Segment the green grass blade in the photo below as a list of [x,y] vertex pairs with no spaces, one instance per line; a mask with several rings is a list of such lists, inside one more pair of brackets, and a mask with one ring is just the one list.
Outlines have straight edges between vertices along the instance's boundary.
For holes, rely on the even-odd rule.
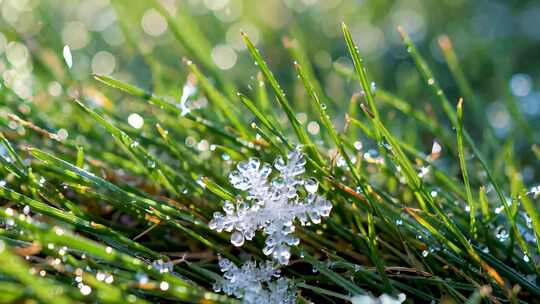
[[[367,103],[371,112],[376,120],[380,120],[379,115],[374,99],[372,89],[367,76],[366,70],[362,62],[358,49],[354,43],[348,27],[345,23],[342,23],[342,29],[346,43],[348,47],[349,52],[354,64],[355,69],[358,79],[360,85],[363,90]],[[376,136],[377,140],[381,140],[377,130],[376,130]]]
[[71,303],[70,299],[64,294],[65,290],[60,286],[49,281],[32,275],[30,269],[25,263],[23,259],[11,252],[4,242],[0,240],[0,260],[2,261],[0,264],[0,272],[14,277],[15,279],[31,289],[32,295],[36,297],[36,299],[43,303],[51,303],[67,304]]
[[467,198],[467,202],[470,209],[469,211],[470,215],[470,233],[475,239],[477,235],[476,218],[476,204],[473,198],[471,188],[469,181],[469,177],[464,153],[463,140],[463,101],[464,100],[460,99],[457,106],[457,115],[458,119],[457,130],[457,141],[459,156],[459,160],[463,179],[466,191]]
[[283,90],[263,59],[258,49],[253,44],[245,33],[242,32],[242,36],[249,52],[261,71],[269,82],[279,103],[284,110],[301,144],[305,146],[308,153],[315,161],[317,164],[322,165],[324,162],[319,152],[303,127],[298,121],[292,108]]

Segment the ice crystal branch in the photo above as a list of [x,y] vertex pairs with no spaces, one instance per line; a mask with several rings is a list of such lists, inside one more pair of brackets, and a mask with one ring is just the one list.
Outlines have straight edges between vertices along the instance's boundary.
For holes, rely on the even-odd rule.
[[288,279],[281,277],[279,271],[271,261],[267,261],[258,265],[253,261],[248,261],[239,268],[232,262],[226,259],[220,258],[219,263],[221,270],[224,274],[223,279],[214,284],[214,290],[217,292],[222,291],[228,295],[232,295],[238,298],[242,298],[243,302],[247,304],[254,303],[283,304],[296,303],[296,298],[294,289]]
[[[229,174],[229,180],[234,187],[247,193],[246,198],[238,197],[235,202],[225,201],[223,208],[225,215],[217,211],[209,224],[210,228],[219,232],[223,231],[232,232],[231,241],[235,246],[242,246],[245,240],[251,240],[259,229],[267,236],[263,251],[265,255],[270,255],[281,264],[287,265],[291,255],[289,247],[299,245],[299,239],[293,233],[295,229],[295,222],[299,222],[301,226],[320,223],[322,217],[329,216],[332,206],[331,202],[320,196],[316,195],[318,188],[318,181],[312,178],[301,178],[305,171],[306,161],[300,149],[296,149],[287,155],[287,160],[280,156],[275,159],[273,166],[278,173],[276,177],[269,179],[273,167],[267,163],[261,164],[258,158],[252,158],[237,165],[237,169]],[[302,195],[300,189],[304,185],[306,195]]]

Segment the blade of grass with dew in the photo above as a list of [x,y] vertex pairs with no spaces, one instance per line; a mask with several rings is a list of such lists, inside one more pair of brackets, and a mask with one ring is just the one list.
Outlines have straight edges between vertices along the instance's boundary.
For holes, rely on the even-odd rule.
[[232,107],[232,102],[220,93],[201,72],[197,67],[192,61],[188,59],[183,59],[184,62],[192,73],[195,75],[201,85],[202,89],[206,92],[209,98],[233,125],[243,138],[247,136],[247,131],[245,127],[241,122],[236,111],[233,110],[237,108]]
[[[340,153],[345,160],[356,182],[357,186],[361,187],[368,198],[372,208],[377,208],[370,198],[369,192],[365,186],[365,178],[361,177],[352,163],[350,158],[345,150],[344,146],[337,133],[325,109],[319,99],[314,87],[308,79],[301,66],[295,62],[295,67],[299,76],[301,79],[308,94],[314,102],[317,109],[321,120],[340,152]],[[373,261],[377,266],[378,270],[386,289],[391,290],[392,288],[384,270],[384,266],[379,258],[379,254],[374,234],[374,229],[372,221],[372,215],[370,211],[368,214],[369,230],[370,233],[366,235],[370,249],[372,253]]]
[[335,283],[354,295],[361,294],[365,294],[365,290],[349,281],[345,279],[340,275],[331,270],[323,263],[318,260],[307,252],[303,252],[305,260],[309,263],[313,265],[320,273],[324,275]]
[[298,121],[288,100],[284,92],[268,67],[257,48],[253,44],[246,33],[242,32],[242,37],[250,53],[256,64],[269,82],[279,103],[284,110],[293,128],[300,143],[305,146],[308,154],[318,165],[323,165],[324,162],[320,153],[312,141],[303,127]]
[[[181,115],[181,110],[174,105],[166,101],[162,98],[151,93],[149,93],[138,87],[132,85],[107,76],[95,75],[94,78],[103,84],[122,91],[128,94],[148,101],[149,103],[154,104],[167,111],[176,115]],[[196,124],[206,128],[210,130],[217,135],[228,139],[232,142],[238,145],[245,146],[243,142],[239,141],[237,137],[223,131],[223,126],[215,125],[211,122],[191,114],[192,113],[188,113],[183,116]]]
[[[496,281],[499,286],[503,287],[504,283],[502,279],[492,267],[480,259],[480,258],[466,238],[459,229],[445,214],[438,205],[434,203],[430,195],[426,193],[421,184],[409,161],[406,157],[395,139],[381,123],[368,115],[366,116],[371,117],[376,126],[392,147],[392,151],[394,151],[397,160],[407,177],[408,182],[414,191],[419,191],[417,197],[422,200],[425,200],[452,233],[466,250],[467,254],[489,274],[492,279]],[[437,231],[432,229],[435,234],[449,246],[451,242]],[[453,249],[456,250],[457,248],[454,244]],[[458,254],[462,251],[458,249]],[[424,221],[423,223],[428,223]]]
[[[377,122],[379,119],[379,114],[374,100],[373,95],[372,89],[369,83],[366,71],[359,53],[358,49],[354,43],[348,27],[345,23],[342,23],[342,30],[349,52],[353,62],[360,86],[363,90],[365,98],[372,114]],[[380,140],[380,135],[376,128],[375,133],[378,142]]]
[[110,239],[114,243],[121,244],[129,249],[155,259],[163,258],[163,256],[150,250],[142,245],[127,238],[121,234],[103,225],[83,219],[69,213],[64,212],[41,202],[32,199],[5,187],[0,186],[0,197],[13,201],[20,205],[24,206],[27,205],[35,211],[74,226],[81,230],[106,240]]
[[135,272],[140,271],[146,272],[158,280],[167,282],[171,286],[169,290],[171,295],[181,300],[188,301],[196,301],[204,299],[211,300],[221,303],[236,303],[236,301],[231,301],[227,297],[204,291],[204,290],[187,282],[183,279],[168,273],[162,273],[158,270],[153,268],[147,268],[144,263],[140,260],[122,252],[116,251],[81,236],[75,235],[70,232],[57,227],[50,227],[41,223],[37,223],[33,221],[29,221],[23,217],[15,216],[3,209],[0,209],[0,217],[8,219],[13,219],[16,224],[30,231],[36,235],[40,243],[45,244],[51,243],[60,247],[65,246],[72,249],[79,250],[105,262],[120,266]]
[[[444,111],[450,120],[452,126],[457,127],[457,116],[446,95],[435,79],[432,72],[427,64],[416,48],[408,35],[403,28],[398,27],[398,30],[407,49],[413,59],[418,70],[428,85],[432,92],[438,99],[442,106]],[[512,217],[510,207],[499,184],[495,179],[485,160],[483,154],[479,151],[474,141],[465,129],[462,136],[473,152],[482,167],[485,171],[490,182],[495,189],[501,203],[504,207],[505,212],[508,217],[516,238],[521,238],[518,232],[515,221]]]
[[79,177],[89,182],[97,189],[106,189],[108,194],[112,196],[113,202],[136,207],[142,211],[156,217],[161,221],[170,225],[182,231],[196,239],[210,248],[214,249],[230,259],[235,259],[222,248],[199,234],[176,221],[170,219],[181,219],[197,226],[203,228],[207,231],[211,231],[207,226],[196,219],[193,216],[180,211],[180,210],[162,202],[157,202],[147,198],[141,197],[129,192],[127,192],[97,176],[91,173],[72,165],[49,154],[34,148],[29,151],[33,156],[47,163],[52,164],[62,169],[69,176],[74,176]]
[[471,188],[469,181],[469,177],[464,153],[463,140],[463,99],[459,99],[457,106],[457,116],[458,120],[457,125],[457,142],[459,159],[463,180],[465,187],[467,198],[467,202],[469,207],[470,221],[470,233],[473,238],[477,238],[476,215],[476,204],[473,198]]
[[257,119],[277,137],[284,143],[286,144],[289,149],[293,148],[288,142],[285,136],[277,129],[275,124],[269,120],[267,116],[260,111],[256,106],[248,97],[241,93],[237,93],[237,95],[243,104],[248,110],[252,112]]
[[175,171],[151,155],[142,147],[138,143],[138,142],[129,137],[126,133],[114,126],[112,124],[78,100],[74,100],[77,105],[87,113],[113,136],[128,155],[132,156],[133,160],[139,163],[140,166],[146,169],[150,176],[159,180],[164,187],[175,195],[179,195],[177,188],[173,184],[169,177],[170,176],[174,176]]
[[41,278],[32,275],[30,269],[21,258],[10,252],[4,242],[0,240],[0,260],[2,261],[0,264],[0,272],[7,274],[16,278],[20,282],[24,284],[25,286],[30,287],[36,299],[43,303],[50,303],[67,304],[72,303],[70,299],[64,295],[64,288],[48,280]]

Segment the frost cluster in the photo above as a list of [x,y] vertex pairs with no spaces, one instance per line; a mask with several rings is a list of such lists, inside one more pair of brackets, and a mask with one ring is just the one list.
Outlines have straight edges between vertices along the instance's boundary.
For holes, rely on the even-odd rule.
[[280,277],[279,271],[271,261],[267,261],[258,265],[253,261],[246,262],[241,268],[237,267],[234,263],[221,257],[218,262],[222,272],[224,272],[223,279],[214,284],[214,290],[218,292],[222,291],[228,295],[232,295],[238,298],[242,298],[243,303],[249,304],[253,303],[278,304],[291,304],[296,303],[296,298],[295,291],[287,278]]
[[[247,193],[246,198],[238,197],[235,202],[225,201],[223,209],[225,213],[216,212],[209,224],[210,228],[219,232],[224,231],[231,232],[231,243],[236,246],[242,246],[245,240],[250,240],[254,237],[257,230],[262,230],[267,237],[263,251],[264,255],[270,255],[282,265],[288,265],[291,254],[290,246],[299,245],[299,238],[294,235],[296,220],[303,226],[320,223],[322,217],[329,216],[332,206],[331,202],[322,197],[315,194],[318,188],[318,181],[312,178],[302,178],[305,168],[306,161],[300,149],[296,149],[287,154],[287,160],[280,156],[275,159],[273,166],[278,173],[274,178],[270,178],[272,171],[272,166],[266,163],[261,164],[258,158],[252,158],[237,165],[237,169],[229,174],[229,180],[234,187]],[[299,190],[303,186],[307,195],[302,195]]]

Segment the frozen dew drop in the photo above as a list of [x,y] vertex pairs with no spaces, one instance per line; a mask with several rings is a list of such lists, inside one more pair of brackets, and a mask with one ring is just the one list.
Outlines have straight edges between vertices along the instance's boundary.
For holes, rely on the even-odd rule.
[[307,192],[312,193],[316,193],[318,189],[319,184],[317,180],[313,178],[309,178],[305,180],[304,185],[305,188]]
[[525,253],[523,257],[524,262],[529,262],[530,260],[530,259]]
[[427,82],[429,86],[430,85],[431,86],[432,85],[436,82],[435,81],[433,78],[429,78]]
[[239,247],[243,245],[245,240],[244,236],[241,232],[237,231],[236,231],[232,233],[231,238],[231,242],[234,246]]
[[375,82],[371,82],[370,87],[371,93],[374,94],[376,93],[376,88],[377,90],[376,84]]
[[357,141],[355,142],[354,143],[354,148],[359,151],[360,150],[364,147],[363,146],[362,142],[358,141]]
[[425,257],[427,257],[429,255],[429,251],[427,250],[423,250],[422,252],[422,256]]
[[63,49],[63,56],[66,63],[69,69],[70,67],[70,70],[73,64],[72,58],[72,54],[69,46],[67,45],[65,45]]
[[290,251],[285,247],[281,247],[283,248],[279,248],[276,252],[278,262],[283,265],[287,265],[291,256]]
[[27,215],[29,214],[31,209],[30,210],[30,206],[26,205],[25,205],[23,209],[23,213],[26,215]]

